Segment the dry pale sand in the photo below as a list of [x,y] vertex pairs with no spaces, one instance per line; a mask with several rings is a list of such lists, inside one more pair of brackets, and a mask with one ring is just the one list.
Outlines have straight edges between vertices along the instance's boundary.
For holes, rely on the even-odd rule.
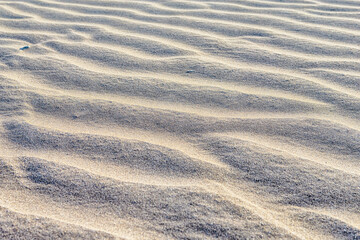
[[360,239],[360,0],[0,0],[0,239],[281,239]]

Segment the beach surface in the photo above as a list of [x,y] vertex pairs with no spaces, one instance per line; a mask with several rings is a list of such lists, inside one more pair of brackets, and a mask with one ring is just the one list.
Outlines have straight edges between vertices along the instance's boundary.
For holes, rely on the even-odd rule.
[[360,239],[360,0],[64,0],[0,0],[0,239],[308,239]]

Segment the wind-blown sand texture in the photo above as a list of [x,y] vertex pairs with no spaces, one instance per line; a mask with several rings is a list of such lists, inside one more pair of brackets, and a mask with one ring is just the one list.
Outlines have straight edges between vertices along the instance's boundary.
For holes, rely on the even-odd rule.
[[0,0],[0,239],[351,239],[360,239],[360,1],[355,0],[43,0]]

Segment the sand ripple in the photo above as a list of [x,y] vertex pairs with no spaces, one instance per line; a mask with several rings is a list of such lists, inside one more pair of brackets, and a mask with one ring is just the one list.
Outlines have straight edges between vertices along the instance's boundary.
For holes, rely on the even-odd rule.
[[0,170],[0,239],[333,239],[360,239],[360,2],[355,0],[338,1],[334,0],[189,0],[160,1],[150,0],[123,1],[107,0],[0,0]]

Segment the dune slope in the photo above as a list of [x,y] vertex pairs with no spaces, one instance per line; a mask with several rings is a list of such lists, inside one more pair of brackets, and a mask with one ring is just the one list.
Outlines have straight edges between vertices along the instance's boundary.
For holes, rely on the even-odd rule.
[[0,0],[0,162],[0,239],[360,239],[360,2],[355,0],[138,0],[131,1],[119,0]]

